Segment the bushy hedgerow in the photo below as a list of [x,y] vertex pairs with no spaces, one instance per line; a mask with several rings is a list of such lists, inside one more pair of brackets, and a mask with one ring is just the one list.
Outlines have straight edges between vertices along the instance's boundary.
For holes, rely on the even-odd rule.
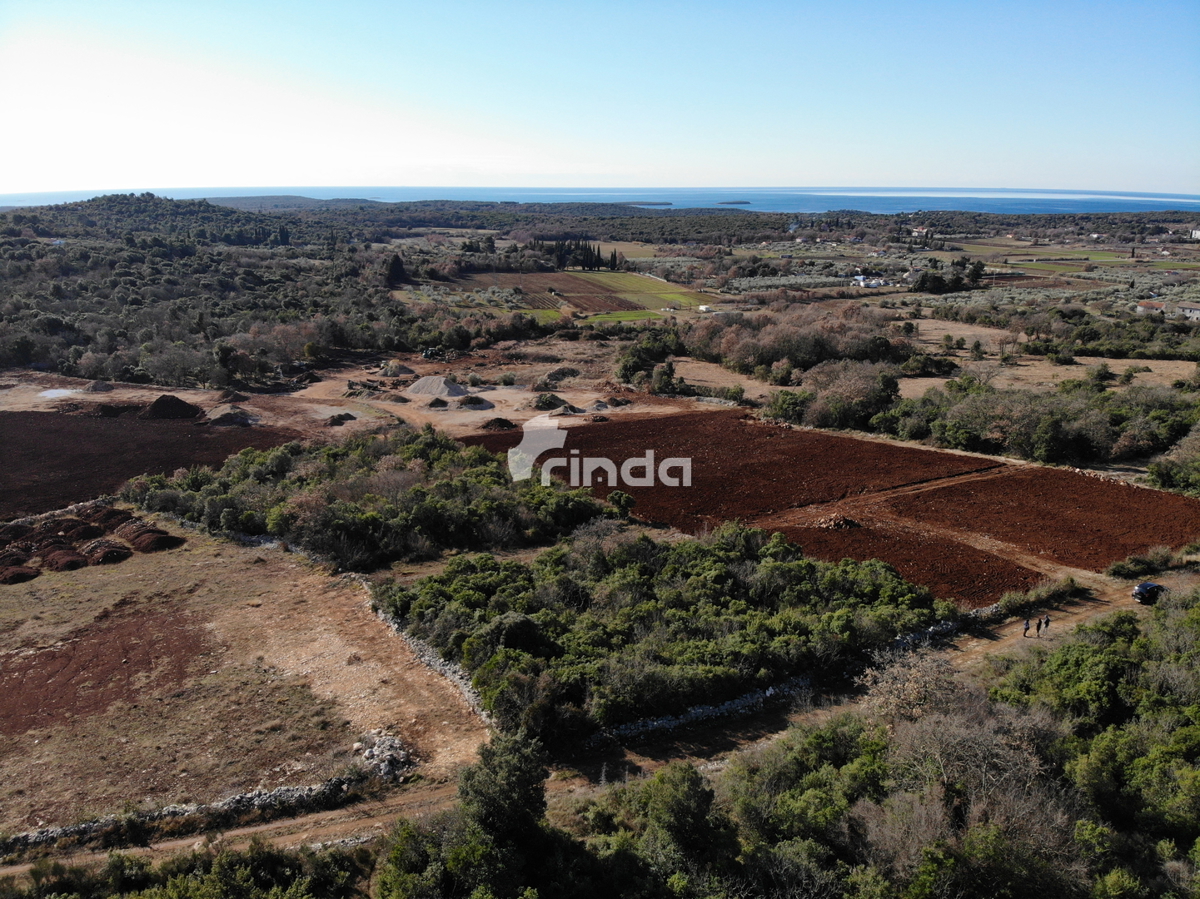
[[468,449],[427,427],[419,431],[404,427],[385,432],[352,437],[339,443],[315,444],[290,443],[272,450],[247,449],[229,458],[218,471],[205,468],[131,480],[121,496],[150,510],[173,514],[215,530],[271,535],[296,544],[349,570],[367,571],[396,561],[434,558],[444,550],[500,548],[548,543],[604,512],[604,507],[584,491],[571,491],[530,481],[513,483],[502,460],[478,447]]

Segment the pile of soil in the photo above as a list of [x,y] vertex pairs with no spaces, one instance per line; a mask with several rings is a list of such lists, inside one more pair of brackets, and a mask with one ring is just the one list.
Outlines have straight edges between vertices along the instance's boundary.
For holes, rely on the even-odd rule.
[[18,584],[38,577],[40,573],[39,569],[20,566],[12,566],[0,568],[0,585]]
[[380,376],[384,377],[395,378],[414,374],[415,373],[412,369],[401,363],[393,360],[382,366],[379,372]]
[[173,395],[162,395],[155,400],[141,413],[140,417],[144,419],[162,420],[167,419],[190,419],[195,418],[203,414],[203,410],[199,407],[189,403]]
[[133,514],[125,510],[99,505],[95,505],[79,513],[79,517],[85,521],[97,525],[106,533],[111,533],[119,527],[134,518]]
[[0,526],[0,548],[26,537],[33,533],[33,527],[21,523],[13,522]]
[[252,413],[242,407],[231,404],[222,404],[211,409],[206,416],[209,423],[215,426],[226,426],[249,427],[254,423],[255,418]]
[[42,555],[42,566],[43,570],[60,571],[68,571],[87,567],[88,560],[73,549],[64,546],[47,551]]
[[114,389],[107,381],[98,380],[91,382],[83,388],[83,392],[92,393],[108,392]]
[[222,403],[235,403],[247,401],[249,398],[247,395],[231,389],[227,389],[218,394],[218,400]]
[[420,396],[451,397],[458,397],[468,395],[468,390],[460,384],[448,380],[444,377],[436,376],[427,376],[419,379],[407,388],[407,393]]
[[486,422],[480,427],[484,430],[495,431],[510,431],[516,429],[517,425],[505,418],[497,417]]
[[481,411],[494,408],[494,404],[477,395],[469,395],[457,400],[458,407],[468,410]]
[[79,552],[87,561],[91,565],[99,565],[116,564],[126,560],[132,556],[132,550],[124,544],[110,539],[97,539],[84,544],[79,548]]
[[333,415],[326,420],[325,425],[332,427],[341,427],[348,421],[356,420],[356,416],[348,412],[344,412]]
[[115,535],[130,544],[136,551],[146,553],[170,549],[180,546],[185,542],[184,538],[169,533],[161,529],[142,521],[134,519],[127,522],[116,529]]

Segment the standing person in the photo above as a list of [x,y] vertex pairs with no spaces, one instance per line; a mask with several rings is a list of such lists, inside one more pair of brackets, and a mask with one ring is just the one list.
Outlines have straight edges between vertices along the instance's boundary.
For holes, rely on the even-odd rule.
[[1036,620],[1036,624],[1035,629],[1037,638],[1040,638],[1041,633],[1043,624],[1042,618],[1038,617]]
[[1050,625],[1051,620],[1049,614],[1046,614],[1043,621],[1043,629],[1047,631]]
[[1028,632],[1030,628],[1030,620],[1026,619],[1024,623],[1023,637],[1028,637]]

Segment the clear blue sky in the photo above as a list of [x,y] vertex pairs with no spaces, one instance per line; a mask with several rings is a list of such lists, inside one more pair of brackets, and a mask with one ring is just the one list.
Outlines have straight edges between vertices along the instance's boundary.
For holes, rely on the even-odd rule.
[[951,3],[938,1],[616,2],[579,4],[484,0],[361,2],[178,0],[0,0],[0,117],[6,134],[0,154],[0,193],[67,190],[294,185],[369,185],[651,187],[706,186],[931,186],[1096,189],[1200,194],[1200,0]]

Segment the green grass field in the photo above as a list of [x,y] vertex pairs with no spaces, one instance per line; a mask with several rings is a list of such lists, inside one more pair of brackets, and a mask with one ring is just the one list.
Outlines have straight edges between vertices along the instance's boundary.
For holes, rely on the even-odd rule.
[[636,322],[663,318],[659,313],[648,310],[642,311],[628,311],[601,313],[588,316],[587,321],[591,323],[598,322]]
[[657,310],[665,307],[692,308],[710,302],[705,296],[690,289],[641,275],[629,273],[572,272],[572,274],[595,285],[598,293],[607,293],[638,304],[647,309]]

